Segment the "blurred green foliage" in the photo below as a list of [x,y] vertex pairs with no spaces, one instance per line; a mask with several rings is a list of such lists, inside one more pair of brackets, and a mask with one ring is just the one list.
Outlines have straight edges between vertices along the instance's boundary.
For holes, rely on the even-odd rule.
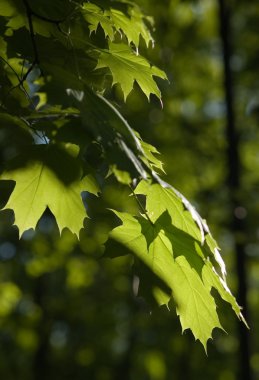
[[[130,255],[121,256],[121,247],[112,243],[109,250],[111,258],[103,255],[107,232],[116,222],[115,217],[103,207],[134,210],[135,204],[122,185],[116,185],[108,179],[102,199],[89,199],[89,211],[88,230],[81,232],[79,244],[70,232],[64,231],[60,237],[52,215],[46,211],[36,232],[27,232],[21,241],[15,228],[10,228],[11,212],[5,210],[0,215],[0,377],[7,380],[55,379],[136,380],[202,379],[233,380],[237,378],[239,345],[236,320],[224,304],[220,318],[230,335],[214,334],[214,342],[209,342],[207,358],[200,345],[195,344],[190,333],[180,334],[180,325],[177,316],[163,307],[151,310],[141,298],[135,298],[139,280],[132,275]],[[122,93],[113,88],[123,113],[137,131],[150,143],[155,145],[162,154],[169,180],[192,201],[208,221],[220,245],[230,276],[230,284],[234,290],[236,283],[233,238],[229,225],[231,210],[226,182],[226,158],[225,115],[222,57],[219,35],[218,5],[216,0],[198,1],[166,0],[162,2],[142,0],[141,4],[148,14],[155,15],[155,48],[150,53],[150,60],[166,71],[171,84],[161,83],[164,107],[153,97],[148,105],[144,96],[139,90],[130,94],[126,104],[121,103]],[[252,348],[251,365],[256,379],[259,375],[258,311],[259,307],[259,234],[258,219],[259,167],[258,89],[259,85],[258,64],[259,5],[256,0],[246,1],[232,1],[232,26],[234,49],[231,64],[234,75],[235,108],[238,130],[241,137],[242,189],[240,209],[235,210],[246,223],[246,233],[238,238],[244,240],[249,272],[249,301]],[[0,191],[8,194],[9,189],[2,186]],[[1,155],[6,148],[2,147],[0,135]]]

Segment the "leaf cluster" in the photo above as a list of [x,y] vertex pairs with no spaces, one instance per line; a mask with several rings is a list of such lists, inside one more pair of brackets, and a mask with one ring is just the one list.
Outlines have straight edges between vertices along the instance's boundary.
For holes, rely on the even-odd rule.
[[161,101],[161,93],[154,78],[166,79],[166,74],[138,53],[143,43],[147,47],[154,42],[151,33],[152,21],[144,15],[139,6],[129,1],[59,1],[52,2],[25,0],[2,0],[0,6],[0,64],[1,84],[0,107],[0,126],[3,145],[8,144],[8,149],[3,150],[0,180],[14,182],[14,188],[4,208],[13,210],[20,236],[28,229],[35,227],[47,207],[55,217],[60,233],[66,227],[79,237],[86,215],[88,194],[100,195],[107,176],[114,176],[116,181],[128,187],[135,198],[139,209],[138,215],[114,211],[123,224],[112,231],[109,237],[123,244],[133,254],[140,279],[140,291],[154,298],[159,305],[174,301],[183,329],[190,328],[195,336],[205,347],[213,329],[221,326],[217,313],[215,300],[211,293],[212,287],[216,289],[221,297],[230,304],[239,318],[244,321],[240,310],[225,281],[226,272],[223,260],[206,224],[197,212],[183,196],[160,178],[163,166],[154,147],[143,141],[139,135],[128,123],[107,95],[112,85],[120,86],[125,101],[136,84],[149,100],[152,93]]

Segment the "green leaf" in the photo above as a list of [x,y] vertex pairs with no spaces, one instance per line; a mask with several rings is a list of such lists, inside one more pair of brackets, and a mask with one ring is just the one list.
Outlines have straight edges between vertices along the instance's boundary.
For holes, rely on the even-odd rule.
[[0,16],[10,17],[16,14],[17,12],[17,8],[16,1],[12,0],[1,0],[0,7]]
[[113,85],[117,83],[121,85],[125,100],[133,88],[135,82],[138,84],[149,100],[151,93],[156,95],[161,100],[161,93],[152,76],[156,76],[166,80],[166,74],[162,71],[155,67],[150,65],[146,59],[136,54],[125,44],[121,44],[109,43],[109,49],[103,49],[99,55],[98,62],[96,69],[104,68],[106,67],[110,69],[113,77]]
[[152,221],[155,221],[163,212],[167,211],[172,219],[172,222],[175,227],[178,228],[192,236],[195,239],[201,241],[202,237],[199,228],[193,219],[191,214],[184,206],[181,199],[175,193],[172,189],[163,187],[159,184],[150,184],[146,181],[141,181],[135,190],[135,194],[142,194],[146,196],[146,209],[149,216]]
[[[154,39],[153,39],[149,30],[146,25],[145,21],[147,20],[150,25],[152,26],[153,21],[152,17],[145,17],[142,12],[140,8],[137,6],[135,6],[131,8],[130,7],[129,12],[132,21],[131,26],[134,31],[134,35],[135,33],[137,34],[136,39],[136,43],[132,37],[132,42],[134,43],[136,47],[138,47],[139,37],[140,36],[142,36],[148,48],[149,45],[151,41],[152,46],[154,46]],[[128,39],[129,41],[129,36]]]
[[228,286],[225,280],[219,276],[209,261],[207,261],[206,269],[205,267],[204,270],[204,280],[205,286],[207,286],[210,290],[213,286],[216,289],[223,300],[230,304],[233,310],[239,319],[245,324],[248,329],[249,327],[241,312],[241,309],[237,303]]
[[12,17],[7,24],[8,27],[14,30],[17,30],[25,26],[27,26],[27,21],[26,16],[27,15],[18,13],[18,14]]
[[12,162],[11,167],[0,176],[0,180],[11,180],[16,182],[15,187],[4,209],[13,209],[15,216],[15,223],[18,227],[20,236],[27,230],[31,228],[35,229],[37,223],[45,210],[48,207],[56,219],[60,232],[65,228],[69,229],[78,236],[80,230],[83,226],[83,222],[86,216],[85,208],[80,195],[84,190],[94,194],[98,193],[98,187],[95,181],[91,175],[83,176],[83,171],[77,158],[75,153],[76,149],[70,146],[65,148],[56,146],[38,145],[32,148]]
[[1,57],[3,61],[3,57],[5,61],[7,59],[6,52],[7,48],[7,44],[5,40],[4,40],[2,36],[0,36],[0,48],[1,54],[2,56]]
[[136,194],[141,194],[146,195],[146,209],[151,220],[155,220],[165,211],[167,211],[172,219],[173,225],[178,228],[187,233],[202,244],[206,243],[207,251],[207,256],[212,258],[219,266],[224,279],[226,275],[226,268],[223,260],[219,252],[217,244],[213,238],[205,221],[200,216],[194,208],[181,193],[180,193],[171,186],[165,183],[163,187],[160,183],[150,185],[147,181],[142,181],[137,187],[135,191]]
[[114,26],[117,31],[122,31],[126,36],[130,45],[131,41],[137,48],[139,45],[139,38],[141,34],[148,46],[150,41],[152,41],[151,36],[142,19],[141,14],[136,11],[132,11],[131,18],[127,17],[124,13],[119,10],[111,9],[110,12],[110,18]]
[[[191,235],[173,225],[169,211],[164,211],[153,223],[145,217],[138,218],[128,214],[114,211],[117,216],[122,220],[123,224],[112,231],[110,236],[131,250],[135,257],[151,270],[160,283],[154,281],[150,283],[150,289],[159,304],[167,304],[172,296],[183,330],[190,328],[196,339],[200,340],[206,350],[207,341],[211,336],[214,328],[222,328],[217,314],[215,301],[210,292],[212,287],[216,288],[224,300],[231,304],[239,318],[244,320],[239,307],[226,285],[216,272],[210,261],[206,259],[206,255],[200,242]],[[164,289],[170,289],[170,294]],[[142,280],[140,274],[140,285]]]
[[[206,342],[211,336],[213,328],[217,327],[221,328],[216,311],[216,305],[213,298],[202,282],[201,271],[204,263],[201,257],[196,254],[192,239],[181,231],[175,228],[170,228],[165,229],[166,225],[170,221],[164,213],[156,223],[152,224],[146,219],[139,220],[129,215],[116,212],[116,215],[123,221],[123,225],[114,229],[111,235],[113,238],[122,243],[136,255],[161,281],[164,284],[171,289],[172,294],[182,326],[183,330],[190,328],[196,339],[199,339],[206,349]],[[155,296],[159,304],[164,304],[166,295],[161,288],[159,293],[155,288]],[[170,297],[168,296],[167,303],[169,302]]]
[[100,25],[104,32],[106,37],[108,37],[112,42],[115,38],[116,33],[123,34],[125,35],[127,39],[129,44],[133,43],[138,49],[140,36],[143,38],[148,48],[149,43],[153,41],[152,37],[144,21],[144,17],[138,6],[131,4],[128,8],[128,15],[121,11],[121,10],[109,7],[109,9],[102,9],[96,5],[91,3],[86,3],[82,6],[84,11],[83,13],[85,18],[90,25],[89,26],[90,32],[96,32],[99,25]]
[[140,140],[142,148],[147,159],[149,163],[154,170],[157,169],[162,172],[165,173],[164,169],[163,168],[163,162],[156,157],[155,155],[156,155],[160,154],[156,148],[150,144],[149,144],[142,140]]
[[105,12],[100,8],[96,5],[91,3],[84,3],[83,8],[84,11],[83,14],[87,22],[90,24],[89,27],[90,32],[96,32],[99,25],[101,26],[104,32],[106,37],[108,36],[112,41],[114,38],[114,26],[107,14],[107,12]]

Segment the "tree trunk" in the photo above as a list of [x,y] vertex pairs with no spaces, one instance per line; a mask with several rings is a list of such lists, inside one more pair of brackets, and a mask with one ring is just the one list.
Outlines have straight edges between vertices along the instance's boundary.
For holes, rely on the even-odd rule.
[[[238,211],[242,205],[242,199],[239,197],[242,192],[240,154],[239,156],[240,143],[239,136],[236,128],[234,106],[234,99],[232,75],[230,66],[231,50],[230,6],[226,5],[224,0],[219,0],[220,34],[221,38],[224,67],[224,79],[226,110],[227,115],[226,132],[227,143],[228,145],[226,155],[227,153],[228,172],[227,183],[229,190],[229,199],[231,207],[231,214],[230,227],[234,236],[236,259],[237,278],[238,282],[237,297],[238,302],[244,309],[243,314],[248,321],[247,285],[247,278],[245,249],[245,241],[239,236],[245,236],[246,228],[244,219]],[[239,359],[238,378],[241,379],[252,380],[252,373],[250,365],[250,352],[249,331],[242,322],[238,324],[239,338]]]

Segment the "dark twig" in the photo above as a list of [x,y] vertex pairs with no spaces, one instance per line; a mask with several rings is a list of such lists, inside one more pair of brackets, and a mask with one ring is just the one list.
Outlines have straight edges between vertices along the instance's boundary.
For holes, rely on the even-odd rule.
[[26,9],[26,12],[29,25],[29,30],[31,38],[32,45],[34,54],[34,58],[33,62],[27,71],[22,78],[22,82],[26,80],[28,76],[35,66],[39,64],[39,57],[37,45],[35,39],[35,35],[32,18],[33,14],[32,10],[31,9],[27,0],[23,0],[24,5]]
[[[39,19],[48,23],[49,23],[53,24],[58,25],[62,23],[66,20],[67,17],[66,17],[62,19],[49,19],[49,18],[44,16],[37,13],[33,10],[30,7],[30,11],[31,15]],[[28,0],[23,0],[27,3],[28,5],[27,1]]]
[[[23,3],[25,7],[29,26],[29,30],[33,49],[34,58],[32,63],[24,74],[23,73],[24,65],[23,63],[22,72],[22,77],[20,78],[19,76],[9,63],[9,62],[2,57],[0,55],[0,57],[8,66],[14,73],[16,76],[18,80],[18,84],[12,87],[8,92],[7,97],[8,97],[11,92],[16,88],[18,87],[23,91],[30,102],[33,106],[33,102],[32,102],[30,97],[23,85],[24,81],[25,82],[29,75],[35,67],[35,66],[40,64],[38,50],[35,38],[35,34],[34,29],[32,17],[36,17],[44,21],[56,24],[60,31],[60,26],[59,24],[65,20],[51,20],[34,12],[30,7],[28,0],[23,0]],[[2,104],[4,103],[3,101]]]
[[0,59],[2,59],[2,60],[13,72],[17,78],[20,83],[20,79],[18,74],[17,73],[7,60],[1,56],[0,55]]
[[38,131],[34,126],[33,128],[33,125],[31,123],[26,120],[26,118],[22,117],[20,117],[20,119],[26,126],[27,127],[32,130],[32,131],[39,139],[43,139],[43,141],[47,144],[48,142],[44,133],[43,132],[41,136]]
[[35,35],[32,18],[34,17],[51,24],[57,25],[56,26],[60,32],[61,33],[67,36],[67,34],[62,30],[61,25],[62,23],[66,21],[69,16],[71,16],[71,14],[66,15],[64,18],[60,19],[51,19],[36,12],[30,7],[28,0],[22,0],[25,7],[28,21],[29,25],[29,28],[31,39],[34,54],[34,58],[33,62],[27,71],[24,75],[22,79],[22,82],[26,80],[28,76],[35,66],[40,64],[38,49],[37,46],[35,39]]
[[66,16],[61,19],[51,19],[34,11],[30,6],[28,2],[28,0],[23,0],[26,10],[29,10],[29,13],[36,18],[37,18],[48,23],[56,25],[60,32],[63,33],[64,33],[59,25],[65,22],[71,15],[71,13],[67,14]]
[[[1,106],[3,105],[10,94],[14,89],[19,87],[24,93],[32,105],[33,103],[28,93],[23,85],[24,80],[22,76],[22,79],[21,79],[18,74],[6,59],[1,56],[0,55],[0,59],[10,68],[17,78],[18,82],[18,84],[11,87],[6,95],[4,100],[2,101]],[[22,75],[23,73],[23,67],[22,69]],[[23,66],[24,68],[24,65]]]

